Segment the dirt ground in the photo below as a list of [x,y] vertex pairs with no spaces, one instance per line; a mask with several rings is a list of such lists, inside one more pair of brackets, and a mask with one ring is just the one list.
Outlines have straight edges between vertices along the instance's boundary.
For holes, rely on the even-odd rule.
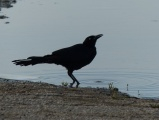
[[159,120],[159,100],[149,100],[133,98],[128,96],[128,95],[117,92],[114,94],[107,89],[99,88],[70,88],[58,86],[53,85],[45,83],[26,82],[16,81],[5,80],[0,79],[0,120]]

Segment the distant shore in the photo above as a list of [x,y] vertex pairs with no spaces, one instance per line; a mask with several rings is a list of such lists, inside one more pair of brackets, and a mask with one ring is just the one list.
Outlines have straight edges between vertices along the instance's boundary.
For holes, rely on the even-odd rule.
[[145,120],[159,120],[159,100],[148,100],[131,97],[123,93],[119,92],[112,93],[110,90],[101,88],[70,88],[59,86],[54,85],[46,83],[37,82],[21,81],[17,81],[5,79],[0,79],[0,120],[5,120],[3,119],[11,120],[15,119],[20,120],[27,120],[25,119],[33,120],[37,119],[38,120],[49,119],[60,120],[58,119],[66,120],[64,119],[71,120],[82,120],[80,119],[87,120],[126,120],[131,119],[136,120],[140,119]]

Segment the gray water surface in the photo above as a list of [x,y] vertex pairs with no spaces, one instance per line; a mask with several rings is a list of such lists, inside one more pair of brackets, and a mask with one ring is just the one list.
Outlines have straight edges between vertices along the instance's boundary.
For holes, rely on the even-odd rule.
[[[82,43],[87,36],[94,34],[104,34],[104,36],[98,40],[96,45],[97,49],[97,56],[91,64],[74,73],[77,78],[81,82],[80,86],[83,87],[89,86],[94,87],[108,87],[108,84],[112,82],[115,87],[119,88],[120,91],[126,92],[134,96],[141,97],[159,97],[159,57],[158,53],[159,49],[159,6],[158,8],[159,1],[155,0],[135,0],[131,1],[127,0],[83,0],[78,1],[74,0],[21,0],[16,0],[16,2],[9,3],[14,7],[7,8],[1,5],[0,17],[2,15],[9,17],[5,19],[0,19],[0,77],[14,79],[18,79],[38,81],[42,81],[59,85],[63,82],[72,82],[68,76],[66,70],[60,66],[43,64],[45,65],[30,66],[28,67],[21,67],[13,65],[11,61],[17,59],[22,59],[34,55],[40,56],[41,55],[49,54],[53,51],[61,48],[70,46],[78,43]],[[127,89],[127,83],[128,85],[128,92]]]

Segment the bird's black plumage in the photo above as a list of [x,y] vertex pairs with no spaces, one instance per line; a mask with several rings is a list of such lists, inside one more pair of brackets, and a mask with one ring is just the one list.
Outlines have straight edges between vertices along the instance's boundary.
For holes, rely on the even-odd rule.
[[34,65],[44,63],[49,63],[49,64],[53,63],[55,64],[64,66],[68,71],[68,75],[72,78],[73,82],[70,85],[71,88],[75,82],[77,83],[76,88],[80,84],[76,78],[72,74],[74,70],[77,70],[91,63],[94,58],[95,58],[96,54],[96,48],[95,46],[97,39],[103,36],[104,35],[100,34],[98,35],[93,35],[86,38],[82,44],[77,44],[70,47],[65,48],[52,52],[52,54],[43,56],[33,56],[26,58],[28,59],[24,59],[16,60],[12,61],[14,64],[22,66]]

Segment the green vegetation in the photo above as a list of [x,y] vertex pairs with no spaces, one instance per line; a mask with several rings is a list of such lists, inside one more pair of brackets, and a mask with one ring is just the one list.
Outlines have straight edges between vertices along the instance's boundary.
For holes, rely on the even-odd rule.
[[110,92],[111,97],[114,99],[118,99],[118,88],[117,88],[113,86],[113,82],[108,84]]
[[149,105],[153,108],[159,108],[159,104],[155,103],[157,104],[151,104]]
[[69,85],[67,84],[69,83],[65,82],[60,83],[63,85],[61,86],[67,87]]

